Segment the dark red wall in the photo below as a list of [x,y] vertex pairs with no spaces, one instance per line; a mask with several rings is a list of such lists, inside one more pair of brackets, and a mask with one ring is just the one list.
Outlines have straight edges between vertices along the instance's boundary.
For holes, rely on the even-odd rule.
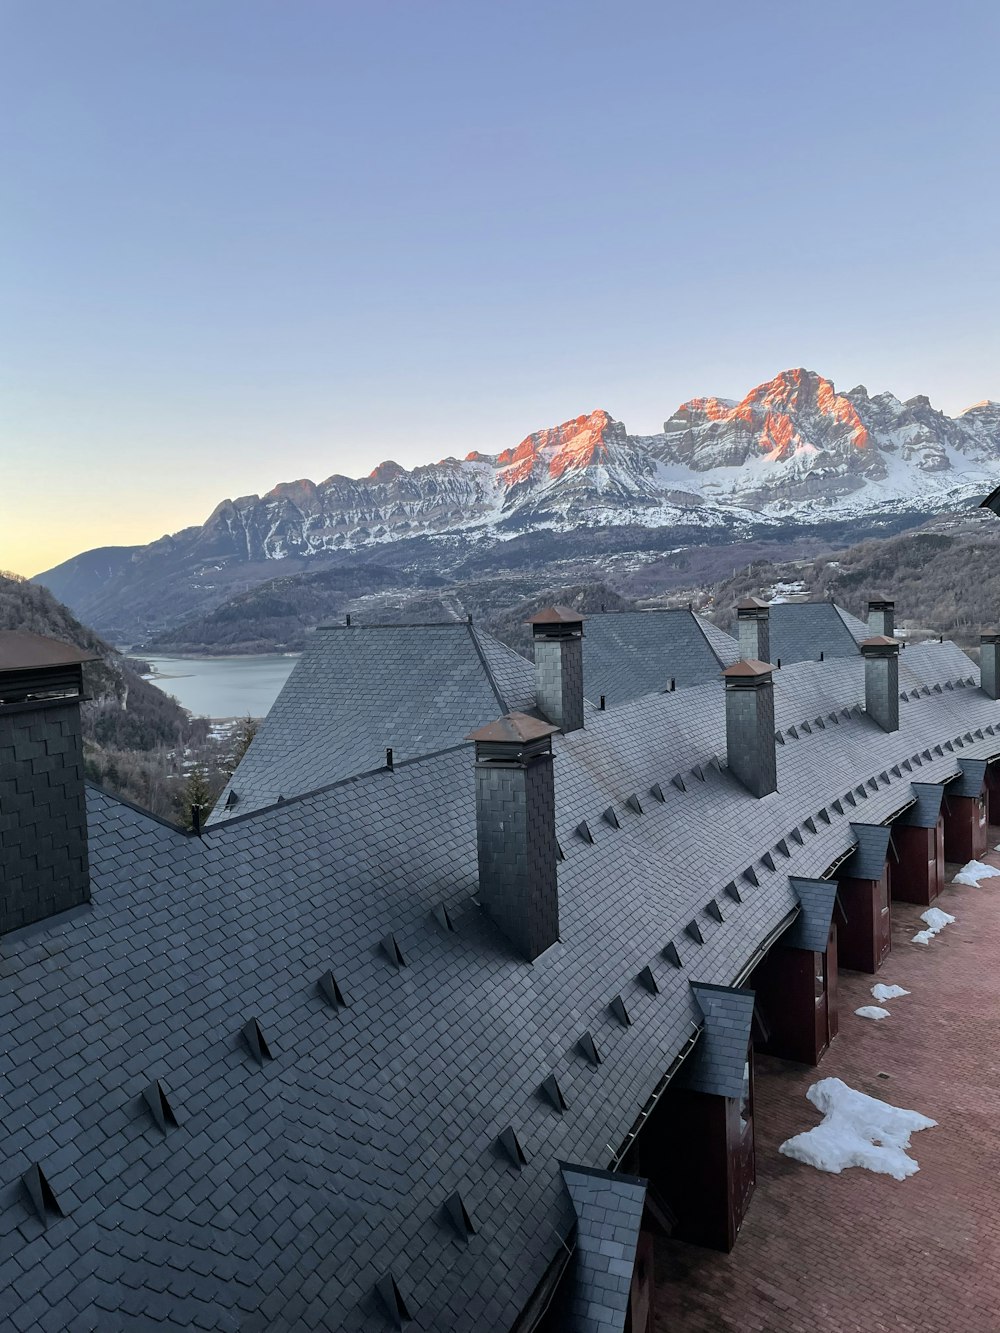
[[988,836],[986,802],[985,795],[977,797],[949,796],[945,798],[945,855],[948,860],[962,863],[981,858],[988,850]]
[[1000,823],[1000,761],[993,761],[987,766],[986,783],[989,823],[995,825]]
[[767,1037],[756,1042],[756,1049],[780,1058],[811,1065],[817,1064],[830,1042],[830,1001],[827,972],[828,964],[824,954],[795,948],[774,946],[746,984],[756,992],[756,1002],[767,1029]]
[[[742,1135],[739,1100],[679,1089],[669,1089],[648,1120],[628,1158],[628,1170],[646,1177],[662,1196],[678,1221],[674,1235],[692,1243],[724,1251],[732,1250],[754,1182],[752,1122],[747,1139]],[[749,1150],[749,1177],[745,1163]]]
[[839,881],[839,895],[847,920],[838,924],[838,958],[841,965],[849,969],[872,973],[876,971],[891,949],[891,911],[889,907],[889,870],[887,866],[881,880],[865,880],[846,878]]
[[829,1039],[831,1043],[839,1031],[839,948],[837,919],[831,923],[826,955],[827,971],[828,1019]]
[[943,889],[944,879],[944,819],[941,815],[935,828],[896,826],[893,830],[893,839],[899,859],[892,872],[891,890],[893,899],[929,906]]
[[640,1232],[629,1298],[629,1306],[625,1329],[625,1333],[654,1333],[654,1311],[655,1291],[653,1280],[654,1256],[654,1244],[651,1232],[645,1229]]

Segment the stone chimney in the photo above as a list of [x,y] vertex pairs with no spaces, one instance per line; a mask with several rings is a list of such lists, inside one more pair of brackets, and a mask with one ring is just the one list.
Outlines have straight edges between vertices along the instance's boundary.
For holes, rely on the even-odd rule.
[[736,606],[740,658],[753,661],[770,662],[769,619],[769,603],[755,597],[749,597]]
[[753,796],[762,797],[777,790],[775,730],[772,667],[767,661],[752,659],[741,661],[725,670],[727,757],[730,771]]
[[83,692],[82,664],[95,656],[49,638],[23,632],[1,632],[0,637],[0,935],[90,901],[84,769],[80,709]]
[[525,959],[532,961],[558,940],[559,929],[553,764],[551,737],[558,728],[516,711],[468,735],[474,741],[476,756],[476,813],[480,897],[485,909]]
[[584,727],[583,659],[582,655],[583,615],[563,606],[551,606],[529,618],[533,636],[536,699],[538,708],[555,727],[565,733]]
[[894,600],[880,596],[874,596],[868,600],[868,626],[869,634],[874,637],[886,637],[892,639],[894,635]]
[[898,671],[899,643],[890,637],[878,635],[861,642],[860,648],[865,660],[865,702],[866,712],[886,733],[899,730],[899,698]]
[[980,661],[981,689],[993,700],[1000,698],[1000,631],[983,632],[980,637],[981,653]]

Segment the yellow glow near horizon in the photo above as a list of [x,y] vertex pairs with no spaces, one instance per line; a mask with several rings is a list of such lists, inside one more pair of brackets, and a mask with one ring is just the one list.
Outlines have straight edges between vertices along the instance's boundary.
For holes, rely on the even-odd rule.
[[164,497],[160,504],[140,493],[119,491],[98,504],[89,496],[85,508],[64,503],[37,507],[24,497],[16,512],[5,513],[0,524],[0,568],[30,578],[88,550],[104,546],[144,545],[168,533],[204,521],[213,506],[206,506],[199,496]]

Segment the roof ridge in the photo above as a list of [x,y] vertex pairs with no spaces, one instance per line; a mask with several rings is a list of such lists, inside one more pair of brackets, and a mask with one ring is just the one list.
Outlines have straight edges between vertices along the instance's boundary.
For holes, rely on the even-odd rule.
[[[725,664],[716,645],[712,639],[712,635],[719,635],[730,642],[739,654],[740,645],[738,640],[725,629],[697,611],[692,611],[691,614],[710,652],[720,666],[725,668]],[[713,633],[708,633],[710,628]]]
[[841,622],[856,644],[860,642],[855,631],[849,622],[853,621],[864,629],[866,638],[869,632],[866,623],[842,607],[836,601],[832,600],[829,603],[833,608]]
[[479,633],[472,621],[462,622],[468,632],[484,670],[491,688],[500,706],[503,716],[511,711],[489,663],[479,638]]
[[467,620],[457,620],[453,619],[445,621],[423,622],[387,622],[353,623],[349,625],[339,623],[321,624],[316,626],[316,631],[387,629],[446,628],[457,628],[468,624]]
[[[720,667],[726,667],[716,647],[705,628],[706,618],[692,611],[691,614],[706,644],[718,663]],[[713,628],[718,629],[714,624]]]
[[178,835],[186,841],[198,836],[191,831],[156,814],[111,790],[91,778],[85,778],[85,786],[118,805],[123,806],[136,813]]
[[[279,798],[269,804],[205,826],[202,834],[203,838],[279,809],[284,809],[312,797],[382,774],[391,774],[401,769],[471,747],[466,740],[455,744],[422,754],[394,760],[392,770],[383,765],[344,777],[301,793]],[[183,834],[185,830],[176,830]]]

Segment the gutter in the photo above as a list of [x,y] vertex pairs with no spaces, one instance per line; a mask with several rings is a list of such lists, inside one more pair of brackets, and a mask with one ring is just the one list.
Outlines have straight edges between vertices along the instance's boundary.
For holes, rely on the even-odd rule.
[[693,1048],[703,1030],[703,1024],[697,1024],[692,1020],[690,1025],[694,1029],[650,1096],[606,1169],[610,1171],[617,1170],[619,1164],[663,1095],[673,1077]]
[[760,943],[740,971],[729,984],[734,988],[740,987],[780,936],[794,923],[801,911],[801,907],[797,904]]
[[509,1333],[533,1333],[548,1314],[576,1248],[575,1227],[571,1240],[557,1235],[560,1242],[560,1249],[552,1261],[514,1324],[510,1328]]

